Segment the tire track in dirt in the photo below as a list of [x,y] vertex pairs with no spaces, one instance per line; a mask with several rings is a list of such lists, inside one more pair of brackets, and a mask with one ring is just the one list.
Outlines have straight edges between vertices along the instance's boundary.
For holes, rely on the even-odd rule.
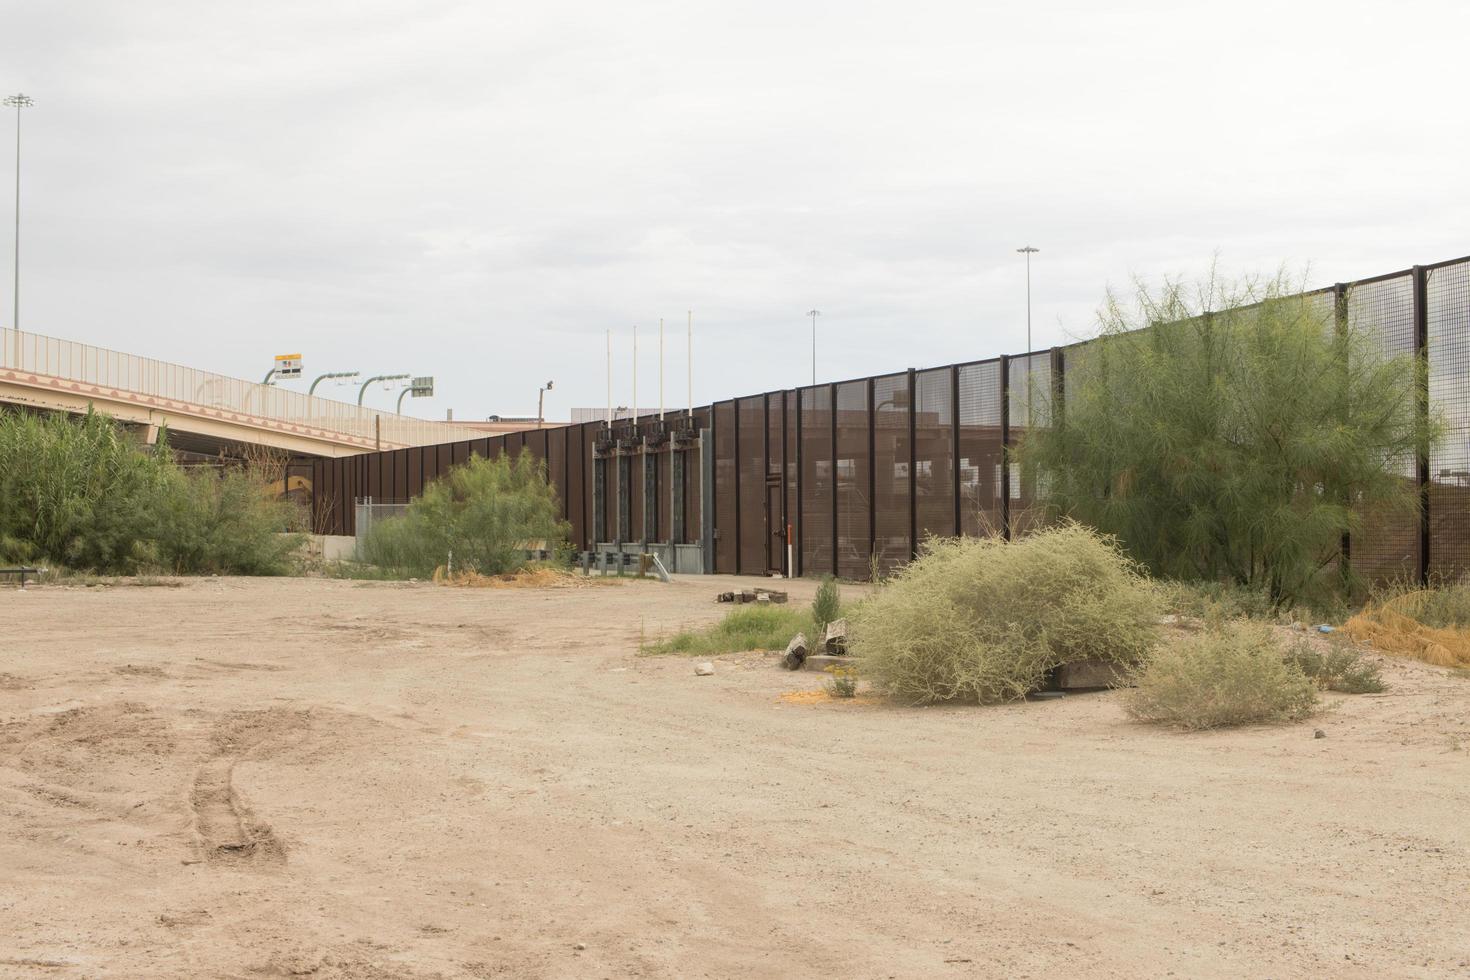
[[209,738],[211,753],[195,771],[190,794],[197,848],[203,860],[210,863],[266,869],[283,865],[286,860],[286,847],[267,822],[259,818],[244,800],[234,785],[234,773],[237,763],[283,729],[299,727],[304,721],[300,716],[288,717],[276,711],[238,713],[225,719]]

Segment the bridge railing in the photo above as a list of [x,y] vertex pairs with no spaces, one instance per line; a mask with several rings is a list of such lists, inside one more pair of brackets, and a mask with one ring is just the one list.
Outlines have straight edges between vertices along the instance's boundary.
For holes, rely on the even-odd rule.
[[475,438],[481,434],[463,426],[415,418],[298,392],[99,347],[23,331],[0,329],[0,368],[143,395],[283,423],[307,426],[369,441],[379,440],[384,448],[433,444]]

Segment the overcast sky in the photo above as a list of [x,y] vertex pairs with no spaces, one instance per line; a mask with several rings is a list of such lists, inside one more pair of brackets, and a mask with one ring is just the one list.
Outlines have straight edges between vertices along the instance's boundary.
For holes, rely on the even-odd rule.
[[[668,321],[666,402],[685,404],[685,310],[695,312],[695,402],[807,383],[811,369],[808,309],[820,308],[817,378],[827,380],[1017,352],[1025,347],[1025,277],[1017,246],[1032,243],[1035,347],[1088,335],[1103,291],[1136,275],[1197,274],[1218,253],[1229,271],[1309,267],[1313,285],[1356,278],[1470,253],[1470,136],[1464,92],[1470,3],[1309,2],[689,2],[201,2],[0,1],[0,87],[37,100],[24,119],[21,326],[30,330],[257,379],[277,353],[303,352],[307,369],[435,374],[438,397],[404,403],[425,417],[535,414],[537,385],[554,378],[547,417],[606,402],[604,330],[613,328],[617,403],[631,401],[632,325],[640,326],[639,403],[657,407],[657,319]],[[13,140],[14,112],[0,117],[0,147]],[[9,151],[0,152],[0,188],[14,179]]]

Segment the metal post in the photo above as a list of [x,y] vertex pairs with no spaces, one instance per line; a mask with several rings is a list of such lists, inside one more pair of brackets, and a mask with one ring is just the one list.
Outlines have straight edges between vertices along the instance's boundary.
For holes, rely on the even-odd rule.
[[[1413,269],[1413,295],[1417,356],[1420,372],[1417,388],[1417,406],[1420,424],[1427,424],[1429,409],[1428,373],[1429,363],[1428,335],[1427,292],[1428,269],[1417,264]],[[1421,586],[1428,586],[1431,554],[1430,493],[1430,461],[1426,447],[1418,454],[1417,467],[1420,507],[1420,547],[1418,577]]]
[[816,371],[816,318],[821,315],[820,311],[814,308],[806,313],[812,319],[812,328],[811,332],[812,340],[812,360],[811,364],[812,384],[815,385]]
[[[1337,283],[1332,288],[1334,329],[1339,339],[1346,334],[1348,327],[1348,286],[1343,283]],[[1340,541],[1340,576],[1344,584],[1351,581],[1351,534],[1344,529]],[[1349,495],[1345,488],[1342,502],[1345,507],[1350,505]],[[1348,366],[1345,362],[1342,367],[1347,370]]]
[[953,494],[953,533],[956,537],[963,533],[960,468],[960,413],[959,368],[956,364],[950,367],[951,397],[951,479]]
[[742,552],[741,525],[742,501],[740,489],[741,477],[740,412],[740,399],[732,399],[733,438],[734,456],[733,474],[735,503],[734,514],[735,525],[734,532],[735,574],[742,574]]
[[833,382],[829,386],[829,420],[831,435],[831,450],[829,475],[831,495],[831,518],[832,574],[836,577],[841,572],[838,553],[838,542],[840,538],[838,527],[838,499],[839,495],[837,487],[838,460],[837,385]]
[[867,424],[868,514],[869,536],[869,564],[871,568],[877,554],[876,541],[876,504],[875,427],[876,423],[874,379],[869,377],[866,384],[867,406]]
[[1002,355],[999,360],[1000,379],[1001,419],[1000,493],[1002,534],[1005,540],[1011,540],[1009,450],[1010,440],[1009,371],[1010,356]]
[[32,106],[35,101],[22,93],[4,98],[4,105],[14,107],[16,111],[15,213],[13,285],[13,317],[12,326],[15,333],[15,347],[13,368],[22,369],[22,346],[20,332],[19,308],[20,228],[21,178],[21,125],[22,109]]
[[[796,417],[795,421],[796,435],[796,467],[795,486],[796,494],[794,523],[800,537],[804,541],[805,530],[803,522],[804,456],[801,390],[796,389]],[[793,574],[798,577],[804,575],[804,563],[802,554],[798,552],[793,554]]]
[[908,426],[909,458],[908,462],[909,478],[909,511],[910,561],[917,557],[918,534],[916,465],[917,461],[917,426],[916,371],[911,368],[907,371],[908,391],[908,409],[909,413]]

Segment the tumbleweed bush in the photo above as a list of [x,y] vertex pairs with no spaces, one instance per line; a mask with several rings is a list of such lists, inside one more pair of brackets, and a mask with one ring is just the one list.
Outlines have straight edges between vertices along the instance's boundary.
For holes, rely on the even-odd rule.
[[1038,687],[1049,670],[1064,663],[1095,658],[1127,669],[1142,661],[1156,639],[1161,608],[1156,590],[1135,562],[1122,553],[1114,540],[1084,526],[1067,522],[1012,542],[991,538],[931,539],[918,559],[903,569],[854,612],[849,646],[863,673],[878,690],[911,704],[957,700],[990,703],[1019,698]]
[[1136,675],[1136,688],[1128,695],[1127,710],[1136,719],[1195,731],[1248,724],[1299,720],[1311,714],[1318,702],[1317,683],[1295,662],[1287,658],[1269,626],[1245,621],[1222,623],[1197,636],[1158,651]]

